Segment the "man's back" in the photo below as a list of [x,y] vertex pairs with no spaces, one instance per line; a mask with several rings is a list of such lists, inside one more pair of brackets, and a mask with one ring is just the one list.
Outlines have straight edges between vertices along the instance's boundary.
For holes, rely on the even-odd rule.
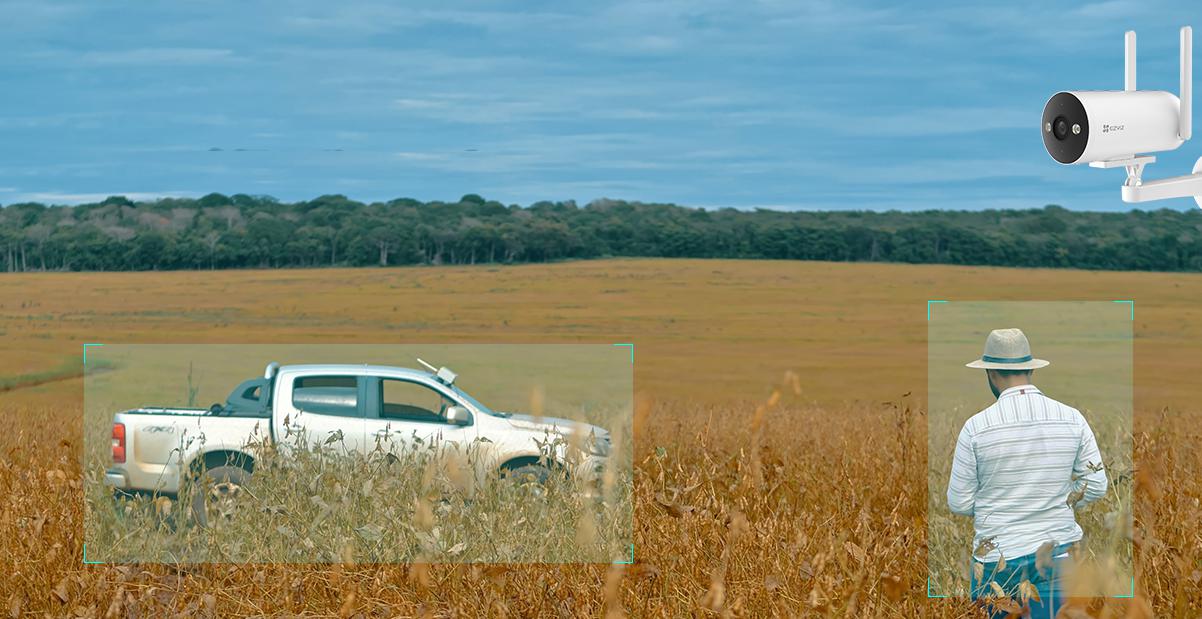
[[954,513],[974,516],[974,547],[991,538],[997,548],[979,558],[986,561],[997,561],[999,554],[1012,558],[1033,553],[1046,541],[1061,544],[1080,540],[1082,532],[1067,501],[1071,493],[1085,485],[1080,505],[1104,497],[1107,481],[1094,435],[1084,417],[1075,409],[1047,397],[1031,384],[1008,388],[1000,394],[997,402],[967,420],[958,438],[948,490],[948,503]]

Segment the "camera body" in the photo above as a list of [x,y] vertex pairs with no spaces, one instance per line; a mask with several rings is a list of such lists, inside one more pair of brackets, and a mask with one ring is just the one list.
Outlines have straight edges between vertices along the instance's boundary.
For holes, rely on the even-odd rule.
[[1180,121],[1180,102],[1177,96],[1165,91],[1124,90],[1120,91],[1065,91],[1052,96],[1045,106],[1041,125],[1045,147],[1054,159],[1063,164],[1104,161],[1128,158],[1144,153],[1174,150],[1182,144]]

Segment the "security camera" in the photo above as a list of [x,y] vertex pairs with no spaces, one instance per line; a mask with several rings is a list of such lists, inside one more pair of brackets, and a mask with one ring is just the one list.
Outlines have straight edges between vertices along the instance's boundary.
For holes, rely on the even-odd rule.
[[1192,29],[1187,25],[1180,30],[1180,96],[1164,91],[1141,91],[1136,89],[1136,36],[1132,30],[1125,34],[1125,89],[1120,91],[1064,91],[1051,96],[1044,108],[1041,124],[1044,145],[1052,158],[1063,164],[1087,163],[1096,168],[1126,168],[1128,177],[1122,188],[1122,199],[1128,203],[1191,196],[1202,206],[1202,159],[1195,165],[1194,174],[1146,182],[1141,178],[1144,167],[1156,160],[1150,153],[1174,150],[1190,139],[1192,130]]
[[1180,105],[1178,97],[1166,91],[1071,91],[1057,93],[1045,105],[1042,122],[1044,145],[1055,160],[1064,164],[1121,159],[1135,154],[1174,150],[1185,142],[1180,133]]

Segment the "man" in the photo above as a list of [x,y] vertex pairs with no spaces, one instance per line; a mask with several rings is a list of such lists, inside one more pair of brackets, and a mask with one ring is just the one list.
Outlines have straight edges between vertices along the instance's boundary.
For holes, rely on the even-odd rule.
[[[993,580],[1014,599],[1030,598],[1031,617],[1054,616],[1063,600],[1060,574],[1068,564],[1066,551],[1071,544],[1080,540],[1083,533],[1074,516],[1074,510],[1105,496],[1107,481],[1093,431],[1079,411],[1046,396],[1032,384],[1033,370],[1049,366],[1049,361],[1033,358],[1027,337],[1020,329],[1003,329],[990,332],[981,358],[968,363],[966,367],[984,369],[989,387],[998,401],[966,421],[957,440],[947,494],[948,503],[952,513],[974,517],[974,563],[971,584],[974,599],[993,593]],[[1023,580],[1035,585],[1040,602],[1019,592]]]

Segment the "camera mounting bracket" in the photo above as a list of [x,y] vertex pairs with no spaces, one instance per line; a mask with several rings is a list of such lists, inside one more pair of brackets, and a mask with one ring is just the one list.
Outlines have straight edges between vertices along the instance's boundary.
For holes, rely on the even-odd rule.
[[[1133,203],[1181,197],[1193,197],[1198,206],[1202,208],[1202,157],[1196,162],[1191,174],[1149,181],[1142,180],[1144,168],[1155,161],[1155,156],[1134,154],[1129,157],[1104,161],[1091,162],[1089,166],[1097,168],[1126,168],[1127,178],[1121,188],[1123,202]],[[1186,26],[1180,29],[1179,137],[1183,141],[1188,141],[1192,133],[1192,27]],[[1136,33],[1128,30],[1125,34],[1124,55],[1124,90],[1136,91]]]
[[[1181,197],[1193,197],[1198,206],[1202,208],[1202,158],[1197,160],[1191,174],[1155,180],[1144,181],[1141,177],[1144,166],[1152,161],[1137,162],[1146,157],[1137,157],[1126,161],[1131,162],[1130,165],[1125,165],[1128,176],[1121,189],[1123,202],[1134,203]],[[1099,165],[1094,167],[1117,167],[1124,164],[1119,160],[1115,166],[1105,166]],[[1154,161],[1154,157],[1147,158]]]

